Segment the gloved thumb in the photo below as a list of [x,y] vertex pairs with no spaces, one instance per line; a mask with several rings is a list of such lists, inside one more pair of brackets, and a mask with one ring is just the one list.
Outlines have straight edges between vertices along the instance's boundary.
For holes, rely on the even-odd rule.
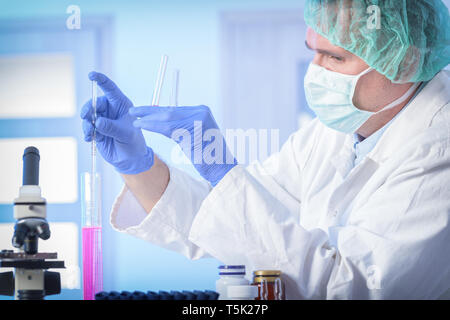
[[112,138],[121,142],[126,142],[130,140],[132,132],[132,128],[126,128],[121,121],[117,120],[108,119],[108,118],[101,117],[96,120],[95,126],[98,132],[104,135]]

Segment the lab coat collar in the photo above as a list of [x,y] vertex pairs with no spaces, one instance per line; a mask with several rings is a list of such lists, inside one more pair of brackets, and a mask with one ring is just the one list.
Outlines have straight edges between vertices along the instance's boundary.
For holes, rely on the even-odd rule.
[[[380,165],[404,145],[408,140],[426,130],[430,125],[432,120],[438,111],[450,101],[450,87],[449,80],[450,72],[440,72],[434,79],[430,81],[414,99],[391,124],[386,130],[374,148],[362,161],[358,166],[354,167],[353,164],[355,155],[352,149],[353,140],[351,135],[346,135],[341,151],[330,160],[332,164],[343,179],[332,195],[329,201],[329,212],[334,213],[335,218],[338,219],[338,213],[350,212],[344,208],[350,208],[352,203],[365,184],[378,169]],[[333,219],[329,223],[335,223]]]
[[450,71],[443,70],[434,77],[411,102],[408,106],[387,129],[374,148],[366,157],[378,163],[383,163],[398,150],[415,136],[426,130],[430,125],[434,117],[442,107],[449,103],[450,99]]

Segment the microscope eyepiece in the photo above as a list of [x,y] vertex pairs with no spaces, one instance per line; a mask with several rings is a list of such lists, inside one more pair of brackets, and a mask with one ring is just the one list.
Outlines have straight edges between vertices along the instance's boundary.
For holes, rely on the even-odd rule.
[[23,185],[39,185],[39,163],[40,159],[39,150],[35,147],[31,146],[24,149],[23,160]]

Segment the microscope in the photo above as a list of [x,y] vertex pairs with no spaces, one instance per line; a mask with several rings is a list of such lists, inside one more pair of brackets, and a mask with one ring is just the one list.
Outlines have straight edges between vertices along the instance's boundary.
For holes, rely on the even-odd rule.
[[46,240],[50,238],[50,229],[46,217],[46,200],[41,197],[41,190],[39,186],[39,163],[40,157],[38,148],[32,147],[27,147],[24,152],[23,159],[23,184],[20,188],[18,198],[14,200],[14,216],[16,220],[12,242],[13,247],[18,248],[18,252],[11,250],[0,250],[0,268],[14,268],[14,271],[0,273],[0,295],[15,296],[15,300],[43,300],[45,296],[59,294],[61,290],[60,272],[47,271],[51,268],[65,268],[64,261],[57,261],[57,253],[38,253],[38,239]]

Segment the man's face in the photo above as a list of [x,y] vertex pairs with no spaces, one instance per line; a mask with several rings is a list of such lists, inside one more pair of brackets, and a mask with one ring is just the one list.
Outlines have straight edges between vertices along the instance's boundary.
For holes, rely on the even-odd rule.
[[[311,63],[321,66],[330,71],[351,75],[358,75],[370,67],[359,57],[340,47],[333,45],[325,38],[317,33],[312,29],[308,27],[306,37],[306,46],[316,53]],[[383,75],[375,70],[370,71],[359,79],[355,92],[353,100],[354,105],[362,110],[375,112],[398,98],[408,90],[411,84],[394,84]]]

